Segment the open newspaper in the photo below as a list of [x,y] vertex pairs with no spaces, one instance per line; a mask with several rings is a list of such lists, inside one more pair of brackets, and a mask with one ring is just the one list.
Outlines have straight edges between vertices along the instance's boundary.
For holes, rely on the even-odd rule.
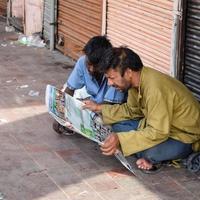
[[[56,88],[56,87],[49,85],[47,85],[46,90],[46,103],[48,110],[48,111],[54,118],[57,122],[64,126],[67,126],[70,122],[72,129],[76,132],[89,139],[98,143],[98,144],[102,144],[102,143],[105,139],[111,132],[110,126],[107,126],[103,124],[101,117],[97,114],[87,109],[82,109],[83,104],[84,103],[80,101]],[[115,152],[115,157],[130,171],[135,175],[134,169],[133,168],[125,158],[120,150],[117,150],[116,154]]]

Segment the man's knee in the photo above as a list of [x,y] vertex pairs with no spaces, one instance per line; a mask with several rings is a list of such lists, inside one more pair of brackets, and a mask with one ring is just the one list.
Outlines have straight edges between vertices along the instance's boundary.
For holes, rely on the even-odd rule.
[[177,159],[183,159],[187,157],[188,155],[192,153],[192,145],[190,144],[185,144],[181,142],[173,140],[174,139],[172,139],[167,140],[167,141],[157,145],[142,152],[141,152],[138,154],[139,156],[144,158],[150,162],[154,164],[159,163],[163,161],[165,161]]

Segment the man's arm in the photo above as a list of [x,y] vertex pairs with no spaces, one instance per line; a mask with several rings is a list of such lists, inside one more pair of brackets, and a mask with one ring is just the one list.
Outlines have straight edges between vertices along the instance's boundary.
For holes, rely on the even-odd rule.
[[104,155],[110,155],[114,154],[116,149],[119,147],[119,143],[124,155],[126,156],[145,150],[154,146],[161,143],[169,138],[171,124],[173,111],[173,101],[172,97],[164,95],[159,91],[155,92],[148,96],[145,103],[147,107],[146,108],[147,112],[145,116],[146,118],[146,127],[143,129],[134,131],[126,132],[114,133],[107,137],[102,146],[101,149]]
[[65,83],[67,91],[64,91],[67,93],[71,95],[72,96],[74,90],[79,89],[85,86],[84,76],[85,60],[85,56],[83,56],[79,58],[75,65],[75,66],[72,71],[67,80],[66,85]]
[[134,90],[131,89],[129,92],[127,103],[121,104],[115,104],[111,105],[107,104],[97,104],[91,101],[84,101],[85,104],[83,108],[91,110],[95,112],[102,113],[104,123],[107,124],[112,124],[120,121],[132,119],[136,118],[140,118],[145,117],[138,106],[137,99],[137,95]]
[[145,105],[145,112],[146,124],[145,128],[140,130],[128,132],[125,132],[117,133],[123,153],[127,156],[147,149],[152,147],[165,141],[169,138],[173,114],[173,97],[167,94],[163,94],[163,91],[156,91],[154,88],[154,92],[150,91],[144,103]]

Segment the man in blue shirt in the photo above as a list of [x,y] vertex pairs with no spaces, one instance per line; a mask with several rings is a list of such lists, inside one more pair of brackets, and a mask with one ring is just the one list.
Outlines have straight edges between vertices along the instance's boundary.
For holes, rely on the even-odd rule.
[[[84,55],[79,58],[65,85],[64,86],[64,91],[68,94],[72,96],[76,95],[76,91],[79,91],[79,97],[86,98],[90,99],[97,103],[123,103],[126,99],[126,95],[112,87],[107,84],[107,80],[103,73],[98,70],[98,64],[101,59],[103,54],[107,49],[112,48],[110,41],[104,36],[96,36],[91,38],[84,47],[83,50]],[[70,134],[73,132],[67,128],[62,126],[56,121],[53,122],[53,128],[56,132],[60,134],[64,133],[66,134]]]

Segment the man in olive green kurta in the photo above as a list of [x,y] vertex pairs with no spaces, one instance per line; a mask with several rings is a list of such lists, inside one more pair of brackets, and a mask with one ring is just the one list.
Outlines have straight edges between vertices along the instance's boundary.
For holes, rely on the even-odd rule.
[[114,153],[118,147],[119,144],[125,156],[138,153],[137,154],[140,158],[137,162],[138,168],[151,169],[154,163],[158,163],[167,160],[182,158],[186,157],[192,152],[192,148],[196,151],[200,151],[200,106],[198,101],[193,96],[189,90],[179,81],[169,76],[148,67],[144,67],[138,55],[126,48],[115,48],[105,55],[105,62],[100,63],[103,67],[108,79],[109,84],[121,90],[129,89],[127,103],[120,105],[96,105],[91,102],[87,102],[85,107],[95,111],[101,111],[102,113],[103,119],[106,124],[112,124],[121,121],[131,119],[141,119],[138,128],[129,132],[121,130],[117,134],[113,134],[106,139],[101,149],[105,155],[110,155]]

